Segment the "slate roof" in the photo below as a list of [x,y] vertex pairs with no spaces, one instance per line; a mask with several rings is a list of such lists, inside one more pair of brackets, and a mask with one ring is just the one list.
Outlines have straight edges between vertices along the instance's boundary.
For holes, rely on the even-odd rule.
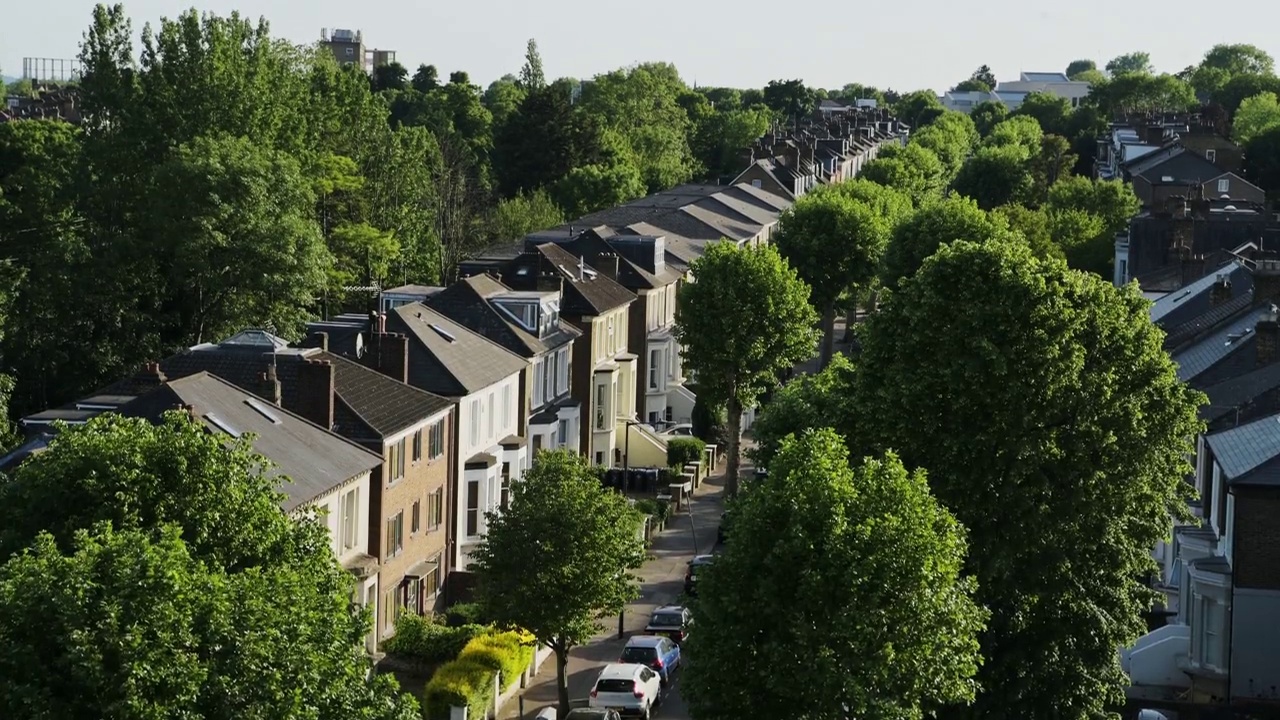
[[272,472],[292,479],[280,488],[287,496],[281,507],[286,511],[292,511],[379,465],[381,457],[290,412],[274,405],[208,373],[203,372],[188,377],[169,381],[122,407],[119,414],[156,421],[167,411],[190,405],[194,417],[202,421],[210,430],[234,436],[253,433],[253,449],[276,465]]
[[1189,321],[1211,309],[1211,290],[1216,283],[1218,275],[1225,274],[1230,282],[1232,297],[1236,297],[1249,291],[1252,287],[1252,274],[1240,264],[1232,262],[1223,265],[1194,282],[1162,298],[1151,306],[1149,313],[1152,322],[1163,327],[1170,328]]
[[1206,331],[1248,309],[1253,303],[1252,288],[1249,292],[1239,295],[1183,324],[1166,328],[1168,335],[1164,344],[1166,349],[1174,351],[1189,342],[1195,341]]
[[526,360],[431,308],[416,302],[391,309],[387,317],[388,332],[404,332],[410,338],[410,380],[413,385],[447,397],[461,397],[480,390],[522,371],[527,365]]
[[1220,326],[1212,333],[1200,341],[1173,355],[1173,360],[1178,365],[1177,373],[1180,381],[1189,382],[1252,340],[1255,325],[1270,308],[1265,306],[1253,309]]
[[567,302],[562,303],[562,314],[567,309],[572,314],[595,316],[637,300],[636,295],[618,283],[600,273],[580,278],[578,272],[579,258],[553,242],[537,246],[536,251],[543,259],[545,265],[556,268],[564,279],[564,292]]
[[1200,408],[1200,417],[1208,423],[1234,413],[1236,409],[1247,404],[1264,393],[1280,387],[1280,363],[1273,363],[1208,387],[1203,390],[1210,401]]
[[1255,473],[1265,470],[1265,480],[1269,483],[1274,481],[1277,474],[1274,467],[1268,467],[1280,457],[1280,415],[1272,415],[1256,421],[1234,428],[1207,435],[1206,439],[1225,478],[1233,484],[1249,482]]
[[488,275],[481,274],[461,279],[442,291],[427,299],[424,304],[436,310],[521,357],[532,358],[564,345],[581,335],[581,331],[560,320],[557,331],[543,338],[526,330],[490,301],[494,298],[510,292],[510,288]]

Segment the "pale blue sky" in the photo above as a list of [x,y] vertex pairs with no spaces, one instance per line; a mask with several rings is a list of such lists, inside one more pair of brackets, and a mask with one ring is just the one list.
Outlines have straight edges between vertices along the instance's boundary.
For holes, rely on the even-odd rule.
[[[420,63],[434,63],[443,74],[461,68],[482,84],[520,68],[527,38],[538,39],[548,77],[584,77],[649,59],[674,62],[687,82],[757,88],[771,79],[801,78],[811,85],[833,88],[854,81],[905,91],[927,87],[940,91],[966,77],[978,64],[990,64],[999,80],[1017,79],[1018,71],[1059,71],[1078,56],[1104,61],[1130,50],[1147,50],[1159,70],[1175,71],[1193,63],[1215,42],[1249,42],[1280,55],[1280,1],[1246,0],[1221,5],[1194,0],[1127,2],[1120,0],[986,0],[979,2],[936,0],[861,2],[854,0],[771,1],[759,0],[529,0],[204,0],[195,7],[224,14],[234,9],[270,20],[273,34],[301,43],[319,39],[321,27],[362,29],[367,45],[398,51],[398,59],[412,70]],[[93,0],[0,0],[0,67],[6,75],[19,75],[23,56],[74,57],[94,4]],[[124,4],[137,30],[145,23],[194,5],[190,0],[133,0]]]

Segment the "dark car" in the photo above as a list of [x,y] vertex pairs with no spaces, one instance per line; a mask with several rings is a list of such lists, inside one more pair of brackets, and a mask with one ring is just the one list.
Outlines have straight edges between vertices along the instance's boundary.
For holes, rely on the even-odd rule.
[[639,664],[647,666],[659,675],[663,685],[669,684],[675,671],[680,667],[682,658],[680,647],[668,637],[653,635],[632,636],[622,651],[619,662]]
[[688,564],[684,581],[684,588],[685,594],[692,596],[696,596],[696,587],[697,577],[700,570],[710,564],[714,559],[714,555],[697,555]]
[[599,708],[578,708],[570,711],[564,718],[564,720],[621,720],[621,716],[615,710]]
[[678,645],[687,639],[689,628],[692,623],[692,616],[690,611],[682,606],[671,605],[657,608],[653,613],[644,631],[648,635],[656,635],[668,637]]

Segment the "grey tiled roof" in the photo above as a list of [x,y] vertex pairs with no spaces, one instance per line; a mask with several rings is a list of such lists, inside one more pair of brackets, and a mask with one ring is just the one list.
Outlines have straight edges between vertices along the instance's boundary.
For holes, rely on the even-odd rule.
[[1179,351],[1185,344],[1196,340],[1209,330],[1247,310],[1253,303],[1252,288],[1250,290],[1235,297],[1181,324],[1165,327],[1168,335],[1164,344],[1166,349],[1175,352]]
[[1170,327],[1185,322],[1210,309],[1210,294],[1219,274],[1226,274],[1231,284],[1232,297],[1237,296],[1252,287],[1252,275],[1245,267],[1233,262],[1221,267],[1179,290],[1173,291],[1153,304],[1149,311],[1151,321],[1164,327]]
[[1206,439],[1223,474],[1229,481],[1236,482],[1247,480],[1250,474],[1280,456],[1280,415],[1272,415],[1242,426],[1207,435]]
[[[391,309],[387,319],[389,331],[404,332],[409,336],[411,361],[410,378],[412,384],[447,397],[457,397],[473,393],[522,371],[527,366],[527,361],[481,335],[452,320],[436,310],[419,303],[411,303]],[[414,362],[414,353],[424,353],[424,362]]]
[[1244,405],[1267,391],[1280,387],[1280,363],[1272,363],[1247,373],[1227,380],[1203,389],[1210,401],[1200,409],[1200,417],[1207,421],[1212,421],[1235,412],[1236,408]]
[[1246,340],[1251,340],[1256,323],[1269,311],[1269,307],[1258,307],[1238,316],[1229,323],[1225,323],[1207,337],[1175,354],[1172,358],[1178,367],[1178,377],[1180,381],[1189,382],[1244,345]]
[[580,278],[576,270],[580,259],[556,244],[547,243],[537,247],[537,251],[547,263],[558,269],[565,280],[564,289],[566,296],[573,295],[579,303],[564,303],[570,307],[575,307],[585,315],[598,315],[636,300],[636,295],[621,285],[598,272],[594,277]]
[[521,327],[492,304],[491,299],[511,290],[489,275],[480,274],[464,278],[426,300],[425,304],[520,356],[530,358],[562,346],[581,335],[580,331],[560,321],[558,331],[541,338]]
[[254,435],[253,449],[276,465],[275,471],[293,480],[280,488],[287,497],[282,506],[287,512],[298,508],[353,478],[378,466],[381,462],[381,457],[286,410],[275,406],[214,375],[205,372],[169,381],[122,407],[119,414],[156,421],[167,411],[187,405],[192,407],[193,416],[201,421],[212,431]]

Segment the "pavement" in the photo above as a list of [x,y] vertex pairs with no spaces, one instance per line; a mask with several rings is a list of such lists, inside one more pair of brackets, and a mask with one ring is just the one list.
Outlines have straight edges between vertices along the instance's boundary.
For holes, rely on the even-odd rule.
[[[641,634],[653,610],[661,606],[676,603],[683,590],[684,573],[688,562],[695,554],[712,552],[715,545],[723,501],[724,476],[722,463],[720,468],[695,491],[690,511],[670,515],[664,530],[654,536],[649,558],[636,573],[640,580],[640,596],[627,607],[623,619],[626,635]],[[601,632],[588,643],[571,650],[567,667],[569,695],[571,699],[586,699],[602,666],[617,660],[627,640],[618,638],[617,617],[605,622]],[[520,696],[524,699],[524,719],[531,720],[543,709],[557,704],[555,659],[549,656],[523,693],[510,701],[498,716],[500,720],[520,720]],[[680,682],[678,673],[661,703],[653,712],[653,720],[690,720],[679,692]],[[747,476],[753,470],[745,455],[740,477]],[[744,450],[752,444],[745,436],[742,442]]]

